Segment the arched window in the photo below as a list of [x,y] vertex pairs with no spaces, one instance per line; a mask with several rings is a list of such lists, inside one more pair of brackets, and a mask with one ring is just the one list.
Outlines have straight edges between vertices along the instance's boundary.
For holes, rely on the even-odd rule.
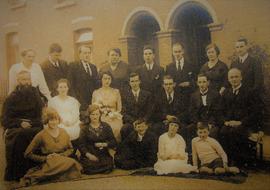
[[92,50],[93,48],[93,34],[92,29],[88,28],[84,28],[86,29],[80,29],[75,31],[74,34],[74,46],[75,58],[78,59],[78,48],[82,45],[86,45],[91,47]]

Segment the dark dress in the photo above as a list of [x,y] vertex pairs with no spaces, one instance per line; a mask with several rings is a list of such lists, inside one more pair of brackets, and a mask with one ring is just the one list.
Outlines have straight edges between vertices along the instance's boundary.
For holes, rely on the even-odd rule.
[[[102,122],[99,128],[95,129],[89,124],[85,126],[81,129],[81,131],[79,139],[79,149],[81,153],[81,157],[80,162],[83,167],[83,173],[88,174],[92,174],[108,172],[112,170],[113,168],[113,159],[112,157],[109,153],[109,149],[115,149],[117,144],[111,128],[107,123]],[[96,161],[93,161],[89,160],[86,156],[86,152],[94,155],[100,160]],[[107,143],[109,147],[105,147],[101,149],[96,147],[95,148],[95,143]]]
[[[43,104],[39,92],[36,88],[32,87],[25,89],[21,89],[17,87],[6,99],[3,106],[2,113],[2,125],[5,130],[6,161],[7,161],[5,173],[5,180],[17,180],[25,174],[28,169],[32,167],[34,163],[29,160],[30,159],[25,159],[23,155],[25,150],[33,138],[42,128],[41,115]],[[21,125],[22,121],[27,121],[33,126],[30,128],[22,128]]]
[[115,163],[116,167],[123,169],[134,169],[148,167],[153,167],[154,164],[157,160],[157,146],[158,140],[155,134],[148,130],[147,130],[143,137],[141,141],[138,141],[138,135],[136,131],[131,132],[127,138],[121,143],[115,155]]
[[227,78],[228,68],[226,64],[219,60],[218,61],[211,69],[208,65],[208,63],[206,63],[201,67],[200,72],[200,73],[205,74],[208,78],[210,82],[209,90],[210,89],[211,89],[219,91],[222,88],[220,87],[225,87],[227,83]]

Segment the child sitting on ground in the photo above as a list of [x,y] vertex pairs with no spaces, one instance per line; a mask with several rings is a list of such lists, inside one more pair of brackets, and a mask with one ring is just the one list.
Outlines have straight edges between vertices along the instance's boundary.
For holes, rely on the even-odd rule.
[[200,162],[200,167],[199,169],[200,173],[206,173],[211,174],[213,173],[218,174],[222,174],[226,172],[233,173],[239,173],[239,169],[236,167],[228,167],[228,160],[227,155],[218,141],[213,138],[209,137],[209,128],[207,123],[198,122],[197,127],[197,133],[198,137],[193,138],[192,141],[192,153],[193,165],[198,167],[198,159]]

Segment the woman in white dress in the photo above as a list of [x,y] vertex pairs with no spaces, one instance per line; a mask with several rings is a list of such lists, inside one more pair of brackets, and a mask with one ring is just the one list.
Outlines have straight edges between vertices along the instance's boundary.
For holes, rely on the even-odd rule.
[[197,171],[197,167],[195,167],[187,163],[187,161],[188,157],[186,151],[185,153],[186,144],[184,140],[181,135],[177,134],[177,133],[179,126],[179,122],[177,118],[173,118],[168,124],[168,132],[165,133],[159,137],[158,156],[158,161],[155,163],[154,168],[158,175],[168,174],[173,173],[189,173],[193,171]]
[[68,80],[66,79],[61,79],[57,81],[57,87],[58,95],[54,97],[48,102],[48,106],[53,108],[56,109],[59,114],[61,118],[61,122],[59,127],[65,129],[69,136],[72,141],[76,140],[79,136],[80,132],[80,122],[79,118],[80,112],[79,113],[80,104],[76,99],[70,96],[68,96],[69,84]]
[[101,73],[101,79],[102,87],[98,89],[93,92],[92,99],[92,104],[100,105],[99,106],[101,110],[102,114],[101,120],[104,122],[108,123],[111,127],[113,131],[115,137],[118,142],[120,141],[120,129],[122,128],[123,124],[121,112],[122,106],[121,98],[119,90],[114,88],[110,87],[113,78],[111,73],[109,72],[103,72],[105,73]]

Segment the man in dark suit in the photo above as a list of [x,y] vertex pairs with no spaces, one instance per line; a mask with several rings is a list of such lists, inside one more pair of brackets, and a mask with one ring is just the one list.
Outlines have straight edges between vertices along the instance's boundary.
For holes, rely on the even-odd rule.
[[160,90],[161,88],[162,79],[164,74],[164,72],[163,68],[159,66],[155,61],[154,63],[155,53],[153,48],[149,46],[145,46],[143,50],[143,55],[145,63],[141,66],[138,68],[137,72],[139,73],[141,81],[141,88],[150,92],[153,94]]
[[250,161],[251,155],[252,157],[251,151],[248,146],[248,139],[249,133],[253,130],[252,127],[255,127],[257,119],[256,120],[257,107],[255,103],[251,93],[249,89],[242,85],[242,78],[241,71],[236,68],[232,68],[228,73],[228,80],[231,86],[231,87],[226,89],[222,97],[222,106],[223,126],[220,131],[221,142],[224,148],[232,162],[236,162],[238,166],[243,166],[246,162]]
[[75,97],[80,103],[81,105],[80,109],[81,111],[85,111],[90,103],[91,103],[93,91],[97,88],[98,75],[96,66],[94,64],[90,63],[91,53],[91,48],[87,46],[83,45],[84,46],[79,47],[79,55],[80,61],[74,62],[70,64],[70,68],[68,76],[68,80],[70,81],[71,85],[71,89],[72,93]]
[[152,115],[153,108],[151,96],[151,93],[140,88],[140,78],[138,73],[131,73],[129,76],[129,83],[130,87],[122,98],[122,108],[123,120],[124,124],[121,130],[121,136],[122,140],[127,137],[130,132],[133,131],[133,122],[137,120],[139,118],[144,118],[148,123]]
[[181,92],[187,99],[186,101],[188,101],[191,94],[193,90],[195,85],[194,81],[195,73],[195,67],[189,62],[184,58],[184,50],[183,46],[179,43],[175,43],[172,47],[172,51],[174,59],[174,62],[170,63],[166,68],[166,74],[171,75],[173,78],[176,84],[176,90]]
[[197,84],[199,88],[191,95],[191,99],[190,103],[189,112],[190,120],[192,123],[190,126],[191,134],[190,132],[191,137],[190,140],[194,137],[196,136],[196,127],[198,122],[201,122],[208,123],[210,131],[210,136],[214,137],[212,138],[217,138],[218,132],[218,127],[220,124],[220,98],[221,98],[218,92],[214,89],[209,89],[209,86],[210,82],[206,75],[204,74],[199,74],[197,77]]
[[232,68],[237,68],[241,71],[242,75],[242,83],[245,87],[250,89],[252,91],[257,93],[261,93],[262,92],[263,84],[263,75],[262,66],[261,62],[257,59],[248,54],[248,43],[247,39],[243,38],[238,39],[235,44],[235,49],[238,56],[238,58],[232,62],[231,67]]
[[155,163],[157,160],[157,148],[158,140],[155,134],[153,133],[149,130],[147,122],[143,119],[139,119],[134,122],[134,128],[135,130],[130,133],[121,143],[118,148],[115,155],[115,163],[116,167],[123,169],[135,169],[149,167],[153,167]]
[[57,86],[57,81],[62,78],[67,78],[68,70],[68,65],[66,61],[60,59],[62,50],[62,48],[59,44],[55,43],[52,43],[49,49],[49,55],[48,59],[41,64],[42,72],[43,70],[44,76],[46,81],[52,97],[58,94],[56,90]]
[[153,126],[152,130],[159,136],[165,132],[167,132],[166,124],[162,123],[166,120],[170,120],[174,117],[177,117],[180,122],[182,127],[186,124],[187,118],[187,116],[188,102],[184,101],[183,96],[182,94],[176,91],[175,90],[175,85],[176,85],[173,79],[170,75],[165,75],[163,79],[163,90],[156,96],[154,112],[154,120],[155,124]]

